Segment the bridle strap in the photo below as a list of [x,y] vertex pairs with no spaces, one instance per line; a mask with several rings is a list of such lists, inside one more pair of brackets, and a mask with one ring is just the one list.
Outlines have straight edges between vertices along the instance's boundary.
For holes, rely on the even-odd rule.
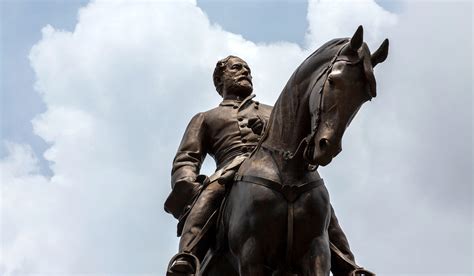
[[[332,59],[330,63],[318,76],[313,84],[311,89],[315,89],[314,88],[321,78],[321,77],[325,76],[325,80],[319,91],[319,105],[318,105],[316,121],[314,126],[309,134],[301,140],[298,146],[294,152],[287,151],[270,147],[263,144],[259,145],[271,151],[282,155],[283,159],[288,161],[294,158],[298,154],[304,144],[305,148],[303,154],[303,158],[309,163],[307,156],[308,147],[311,142],[318,131],[321,119],[322,109],[322,104],[324,87],[324,83],[326,82],[329,75],[335,62],[340,61],[351,61],[343,59],[338,59],[342,51],[349,43],[348,42],[341,46],[336,54]],[[312,164],[310,170],[316,170],[318,166]]]

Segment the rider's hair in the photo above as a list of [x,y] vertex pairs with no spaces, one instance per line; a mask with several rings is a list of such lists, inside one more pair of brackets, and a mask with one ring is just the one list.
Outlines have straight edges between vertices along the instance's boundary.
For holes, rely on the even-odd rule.
[[213,81],[217,92],[222,96],[223,83],[221,78],[226,67],[228,61],[232,58],[240,58],[236,56],[230,55],[225,58],[218,61],[214,70],[213,77]]

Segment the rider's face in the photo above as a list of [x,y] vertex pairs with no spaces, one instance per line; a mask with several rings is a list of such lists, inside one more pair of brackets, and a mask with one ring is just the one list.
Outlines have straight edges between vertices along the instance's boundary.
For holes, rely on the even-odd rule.
[[245,96],[249,96],[253,89],[252,78],[250,69],[246,62],[239,58],[230,58],[227,63],[222,77],[223,85],[224,96],[226,95]]

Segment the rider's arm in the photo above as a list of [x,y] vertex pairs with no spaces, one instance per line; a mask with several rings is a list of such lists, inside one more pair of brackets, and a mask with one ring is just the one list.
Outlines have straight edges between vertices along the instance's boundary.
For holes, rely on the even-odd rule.
[[200,183],[195,182],[207,152],[205,117],[205,113],[199,113],[192,118],[188,125],[185,132],[173,162],[171,176],[171,185],[173,189],[165,204],[165,210],[170,213],[179,218],[188,204],[190,204],[194,197],[199,191],[201,187]]
[[194,116],[188,125],[182,139],[173,162],[171,184],[173,188],[177,182],[182,181],[194,182],[199,173],[203,161],[207,153],[206,144],[205,126],[204,119],[205,115],[203,113],[199,113]]

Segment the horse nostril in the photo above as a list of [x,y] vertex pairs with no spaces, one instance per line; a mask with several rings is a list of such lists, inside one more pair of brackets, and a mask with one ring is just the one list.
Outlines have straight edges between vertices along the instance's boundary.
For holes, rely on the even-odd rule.
[[328,139],[323,138],[323,140],[322,138],[319,142],[319,146],[321,150],[321,151],[325,151],[327,148],[329,144],[329,143]]

